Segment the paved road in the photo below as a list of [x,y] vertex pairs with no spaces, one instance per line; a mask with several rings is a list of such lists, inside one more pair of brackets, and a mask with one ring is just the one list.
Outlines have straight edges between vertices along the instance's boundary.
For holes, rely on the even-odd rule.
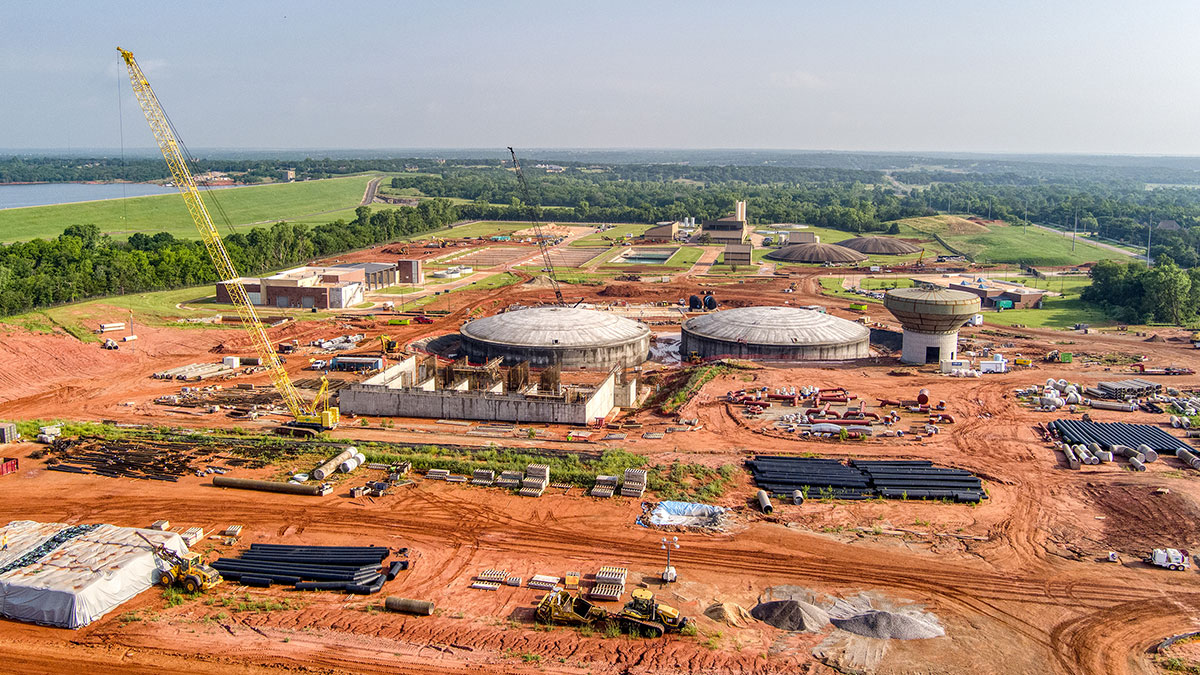
[[379,186],[382,179],[381,177],[370,180],[365,190],[364,196],[360,204],[362,206],[367,206],[372,204],[375,198]]

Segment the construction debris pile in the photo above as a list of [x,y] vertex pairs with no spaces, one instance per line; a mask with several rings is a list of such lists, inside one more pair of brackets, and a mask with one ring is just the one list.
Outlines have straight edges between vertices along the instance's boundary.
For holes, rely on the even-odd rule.
[[936,467],[926,460],[850,460],[847,465],[835,459],[759,455],[747,462],[757,486],[770,493],[792,498],[797,505],[810,498],[865,499],[876,497],[900,499],[952,499],[960,502],[975,503],[987,498],[980,479],[966,470]]
[[[181,476],[198,472],[223,474],[229,467],[244,464],[246,460],[222,456],[217,446],[189,442],[134,439],[108,440],[100,438],[59,439],[54,441],[48,452],[47,465],[48,470],[84,474],[92,474],[110,477],[122,477],[175,482]],[[219,460],[227,466],[214,465]]]
[[407,549],[400,549],[399,554],[403,559],[385,563],[391,552],[388,548],[371,546],[305,546],[256,543],[236,558],[221,557],[211,565],[226,579],[237,581],[242,585],[256,587],[268,587],[272,585],[289,585],[300,591],[329,590],[365,595],[379,592],[387,581],[394,579],[400,571],[408,570]]

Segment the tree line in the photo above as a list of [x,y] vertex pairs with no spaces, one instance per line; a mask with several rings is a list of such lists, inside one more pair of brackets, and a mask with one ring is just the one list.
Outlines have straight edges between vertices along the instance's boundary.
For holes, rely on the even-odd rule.
[[[0,244],[0,317],[55,305],[111,295],[162,290],[217,282],[213,265],[200,241],[177,239],[169,233],[135,234],[121,242],[101,233],[96,225],[82,224],[69,226],[55,239]],[[242,274],[253,275],[447,226],[458,218],[454,205],[441,199],[422,202],[419,206],[372,211],[369,207],[359,207],[352,221],[339,220],[314,227],[283,222],[225,236],[223,240],[234,265]]]
[[1168,256],[1161,256],[1152,268],[1139,261],[1120,262],[1109,260],[1100,261],[1093,266],[1090,272],[1092,283],[1081,292],[1081,300],[1105,309],[1110,316],[1124,322],[1140,324],[1159,322],[1182,325],[1197,319],[1200,312],[1200,267],[1185,271]]

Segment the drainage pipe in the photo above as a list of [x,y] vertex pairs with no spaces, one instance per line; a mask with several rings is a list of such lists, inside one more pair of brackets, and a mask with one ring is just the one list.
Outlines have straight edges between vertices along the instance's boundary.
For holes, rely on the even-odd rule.
[[323,480],[334,473],[339,465],[344,462],[355,457],[357,450],[353,446],[344,450],[340,453],[315,469],[312,473],[312,477],[317,480]]
[[764,490],[760,489],[757,493],[756,498],[761,510],[765,514],[770,514],[774,511],[768,493]]
[[244,489],[287,494],[311,496],[319,496],[321,493],[319,485],[308,485],[231,477],[222,475],[213,475],[213,485],[217,487]]
[[435,607],[434,602],[390,596],[385,599],[384,605],[387,610],[397,612],[427,616],[432,615]]

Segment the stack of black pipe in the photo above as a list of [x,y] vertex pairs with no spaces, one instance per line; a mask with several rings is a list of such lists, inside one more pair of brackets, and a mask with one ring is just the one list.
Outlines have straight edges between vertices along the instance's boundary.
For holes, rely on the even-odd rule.
[[1048,426],[1053,431],[1057,431],[1064,440],[1073,443],[1085,444],[1094,442],[1109,450],[1114,445],[1122,445],[1134,448],[1143,443],[1156,452],[1174,455],[1176,449],[1182,447],[1192,452],[1192,447],[1158,427],[1150,425],[1123,423],[1103,423],[1078,420],[1061,419],[1050,422]]
[[936,499],[954,499],[961,502],[979,502],[986,497],[980,479],[966,470],[934,467],[931,462],[924,460],[851,460],[850,464],[862,471],[869,477],[872,485],[880,496],[887,498]]
[[359,594],[371,594],[380,591],[385,581],[395,576],[396,563],[405,563],[397,569],[405,569],[407,561],[394,561],[385,573],[381,570],[390,550],[382,547],[326,546],[299,546],[255,543],[237,558],[220,558],[211,565],[225,578],[249,586],[267,587],[274,584],[294,586],[296,590],[333,590]]
[[961,502],[977,502],[987,498],[980,479],[965,470],[937,467],[927,460],[851,460],[847,466],[837,459],[807,458],[788,456],[759,456],[747,461],[757,486],[771,493],[788,498],[796,489],[804,492],[806,498],[866,499],[871,497],[925,499],[954,499]]
[[868,478],[863,472],[845,465],[835,459],[807,458],[788,456],[769,456],[760,455],[746,462],[753,474],[757,486],[774,494],[790,497],[793,491],[800,490],[806,493],[806,498],[866,499],[873,495]]

